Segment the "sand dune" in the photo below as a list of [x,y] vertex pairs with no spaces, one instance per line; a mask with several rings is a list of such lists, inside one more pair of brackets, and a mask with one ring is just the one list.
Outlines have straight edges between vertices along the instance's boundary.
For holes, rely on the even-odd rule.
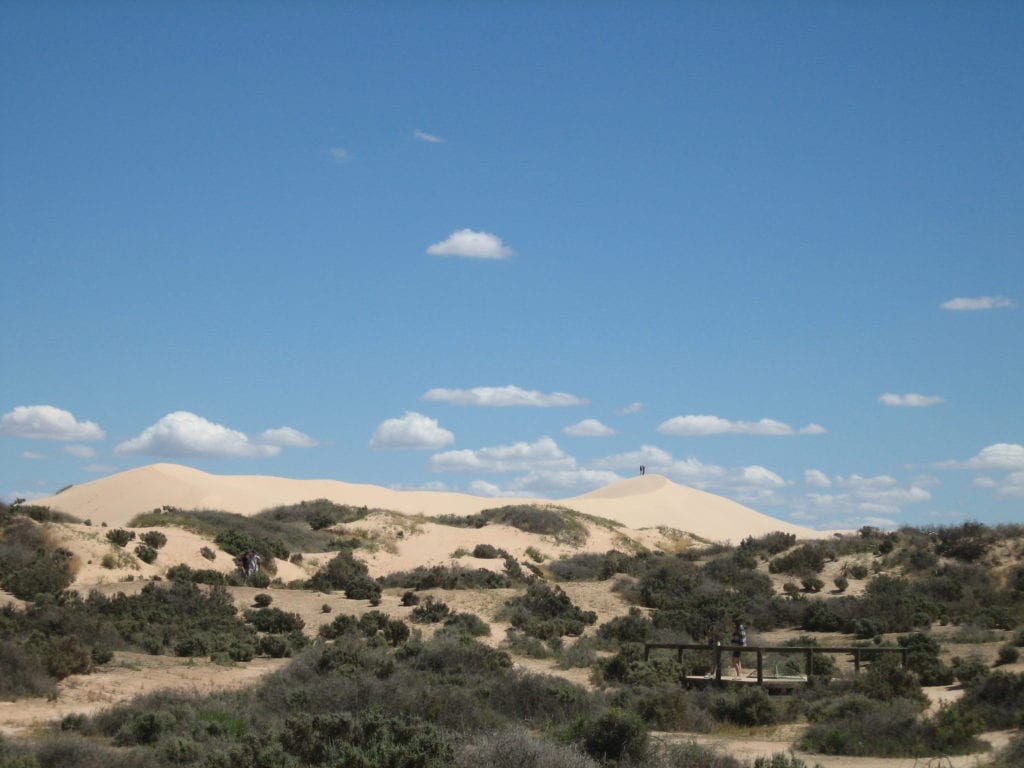
[[175,464],[154,464],[75,486],[36,502],[90,521],[115,526],[125,525],[134,515],[166,505],[187,509],[213,509],[251,515],[269,507],[325,497],[339,503],[431,516],[446,514],[466,515],[499,505],[528,503],[559,504],[581,512],[615,520],[632,529],[667,527],[686,531],[708,540],[739,542],[743,537],[777,531],[791,532],[805,539],[829,535],[770,517],[725,498],[677,484],[660,475],[648,475],[622,481],[583,495],[559,500],[483,497],[460,493],[423,491],[399,491],[372,485],[329,480],[301,480],[266,476],[216,475]]

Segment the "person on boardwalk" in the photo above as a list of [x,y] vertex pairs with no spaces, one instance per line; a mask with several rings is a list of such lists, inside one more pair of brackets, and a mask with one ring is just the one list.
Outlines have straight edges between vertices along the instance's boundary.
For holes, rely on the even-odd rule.
[[[745,627],[741,619],[738,617],[734,619],[734,627],[730,642],[734,646],[746,646],[747,642],[747,635]],[[741,652],[734,649],[732,657],[733,666],[737,677],[742,676],[742,669]]]

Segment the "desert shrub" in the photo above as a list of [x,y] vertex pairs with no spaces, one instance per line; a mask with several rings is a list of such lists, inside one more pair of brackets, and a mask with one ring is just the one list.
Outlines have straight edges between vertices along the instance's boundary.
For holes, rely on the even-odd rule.
[[52,695],[56,690],[55,679],[51,676],[39,654],[33,649],[26,647],[25,643],[10,639],[2,639],[0,643],[0,700],[12,700],[25,696],[34,696],[38,697]]
[[956,680],[965,685],[971,685],[978,682],[989,674],[990,670],[987,664],[976,653],[966,657],[954,656],[952,660],[952,668],[953,674]]
[[1020,651],[1015,645],[1008,643],[999,648],[996,664],[1001,665],[1016,663],[1020,657]]
[[810,576],[802,579],[801,582],[802,586],[805,591],[815,593],[820,592],[824,585],[824,581],[820,578],[816,576]]
[[869,572],[867,565],[860,563],[854,563],[848,567],[848,573],[850,577],[859,580],[863,580],[868,576]]
[[641,610],[635,607],[631,607],[627,615],[615,617],[597,628],[597,636],[603,639],[624,642],[644,642],[650,639],[654,630],[653,623],[645,616]]
[[808,601],[801,618],[801,628],[806,631],[817,632],[839,632],[843,627],[842,618],[834,611],[829,602],[816,600]]
[[914,702],[921,708],[928,703],[928,699],[921,689],[919,679],[915,673],[902,667],[899,660],[895,655],[886,653],[871,663],[870,667],[855,678],[852,687],[853,691],[880,701],[890,701],[896,699],[902,699]]
[[765,556],[770,556],[778,554],[793,546],[796,542],[796,536],[790,533],[778,532],[772,532],[759,537],[748,537],[742,540],[739,546],[739,550]]
[[460,768],[478,768],[483,765],[492,768],[576,768],[599,768],[599,764],[582,752],[574,745],[559,744],[543,740],[521,726],[515,728],[494,732],[486,732],[459,747],[456,757],[456,765]]
[[158,554],[156,549],[145,544],[140,544],[136,546],[135,551],[136,556],[142,561],[148,564],[152,564],[157,558]]
[[768,725],[779,722],[781,718],[779,713],[765,689],[758,686],[741,686],[728,689],[719,693],[709,694],[705,705],[716,720],[746,726]]
[[532,637],[520,631],[511,630],[506,633],[505,645],[512,654],[529,658],[540,659],[547,659],[552,658],[557,654],[548,644],[538,638]]
[[989,730],[999,729],[1020,728],[1024,723],[1024,674],[995,671],[968,684],[963,697],[954,705],[978,716]]
[[106,533],[106,537],[112,544],[124,548],[128,543],[136,538],[136,532],[118,528],[116,529],[110,530]]
[[322,625],[319,629],[320,636],[330,639],[334,639],[347,634],[356,634],[362,631],[358,619],[352,616],[345,614],[338,614],[330,624]]
[[278,634],[267,634],[258,638],[256,642],[256,651],[258,654],[268,656],[272,658],[284,658],[292,656],[293,650],[286,637]]
[[69,586],[73,580],[71,552],[54,545],[44,529],[24,517],[14,516],[3,525],[0,541],[0,586],[22,600],[31,600],[40,594],[57,594]]
[[579,521],[580,515],[573,510],[553,505],[542,506],[522,504],[482,510],[477,514],[465,516],[443,515],[434,518],[434,522],[444,525],[463,527],[481,528],[489,524],[502,524],[517,528],[526,532],[553,537],[559,543],[579,546],[586,542],[588,535],[586,526]]
[[967,562],[975,562],[981,559],[995,540],[995,531],[975,521],[968,521],[958,526],[944,527],[935,530],[938,540],[936,551],[939,556],[950,557]]
[[384,576],[381,581],[383,587],[395,587],[418,590],[437,589],[485,589],[506,588],[512,586],[513,582],[507,575],[486,569],[468,569],[457,565],[449,566],[419,566],[410,571],[397,572]]
[[649,554],[643,553],[631,556],[617,550],[610,550],[605,553],[580,553],[552,562],[547,569],[555,579],[562,581],[607,580],[617,573],[636,575],[643,571],[650,558]]
[[590,756],[602,761],[613,760],[619,762],[624,761],[641,762],[647,755],[648,736],[645,724],[636,713],[613,707],[605,710],[592,720],[583,723],[581,729],[582,743],[585,750]]
[[582,610],[575,606],[561,588],[539,582],[535,582],[527,587],[526,593],[508,600],[499,612],[498,617],[506,620],[513,626],[534,637],[541,639],[581,634],[585,627],[596,622],[596,613]]
[[206,559],[211,560],[215,560],[216,554],[214,550],[207,546],[203,546],[200,550],[200,554]]
[[159,531],[153,530],[142,533],[139,538],[146,545],[155,549],[159,549],[166,545],[167,541],[166,535]]
[[476,558],[487,559],[493,559],[503,557],[505,553],[504,551],[488,544],[477,544],[472,551],[472,556]]
[[245,618],[257,631],[271,633],[283,633],[302,629],[305,625],[304,621],[298,614],[286,612],[278,608],[271,607],[254,610],[246,610]]
[[410,613],[409,619],[416,623],[437,623],[446,619],[450,613],[450,609],[444,602],[432,597],[428,597],[414,608]]
[[318,499],[295,504],[278,506],[261,511],[256,517],[281,522],[298,522],[307,524],[312,530],[320,530],[334,525],[351,523],[363,519],[376,510],[370,510],[367,506],[358,507],[336,503],[327,499]]
[[403,593],[400,599],[400,604],[405,607],[415,606],[419,604],[420,600],[419,596],[414,592],[410,590]]
[[839,575],[834,580],[834,584],[836,588],[839,592],[844,592],[848,589],[849,583],[848,578],[844,575]]
[[443,631],[467,635],[471,637],[482,637],[491,635],[491,628],[489,624],[473,613],[461,612],[448,615],[444,622],[444,626]]
[[823,545],[819,542],[810,542],[802,545],[784,555],[780,555],[769,561],[769,572],[774,573],[783,573],[799,577],[808,576],[819,573],[824,569],[825,560]]
[[273,600],[272,596],[266,593],[260,593],[254,596],[254,603],[257,607],[264,608],[270,606]]
[[993,761],[988,768],[1019,768],[1019,766],[1024,765],[1024,733],[1017,733],[1011,737],[1007,745],[996,753]]
[[540,563],[544,561],[545,557],[542,552],[535,547],[531,546],[525,550],[525,554],[536,563]]
[[222,549],[235,557],[241,557],[245,552],[255,551],[260,557],[262,569],[274,573],[275,569],[274,558],[287,560],[289,556],[289,550],[281,540],[237,529],[228,529],[217,534],[214,538],[214,543]]
[[939,643],[931,637],[922,633],[916,633],[898,638],[899,646],[907,649],[907,668],[918,675],[921,685],[929,686],[953,684],[954,672],[952,668],[941,661],[939,657],[941,650]]
[[830,717],[818,722],[812,722],[805,732],[799,743],[801,749],[832,755],[879,756],[913,756],[925,753],[918,726],[919,707],[914,703],[903,700],[876,702],[858,699],[856,708],[837,709]]
[[379,601],[382,592],[381,585],[369,577],[366,565],[355,558],[350,550],[343,549],[310,579],[308,583],[309,588],[327,592],[337,589],[343,590],[348,599]]

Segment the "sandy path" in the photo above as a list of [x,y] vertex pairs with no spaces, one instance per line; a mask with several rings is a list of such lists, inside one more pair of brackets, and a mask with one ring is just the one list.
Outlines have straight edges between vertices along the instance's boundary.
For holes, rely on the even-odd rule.
[[117,651],[112,661],[88,675],[73,675],[60,682],[56,699],[30,698],[0,702],[0,733],[18,734],[72,714],[89,714],[144,694],[160,690],[178,690],[203,695],[220,690],[240,688],[252,684],[263,676],[284,666],[289,659],[257,658],[245,664],[220,664],[197,658],[192,659]]

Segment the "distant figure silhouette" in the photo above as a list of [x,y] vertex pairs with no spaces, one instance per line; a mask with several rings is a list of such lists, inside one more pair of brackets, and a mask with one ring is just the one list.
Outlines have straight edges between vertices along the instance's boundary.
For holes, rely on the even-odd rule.
[[640,475],[644,477],[646,469],[645,465],[641,465],[640,468]]

